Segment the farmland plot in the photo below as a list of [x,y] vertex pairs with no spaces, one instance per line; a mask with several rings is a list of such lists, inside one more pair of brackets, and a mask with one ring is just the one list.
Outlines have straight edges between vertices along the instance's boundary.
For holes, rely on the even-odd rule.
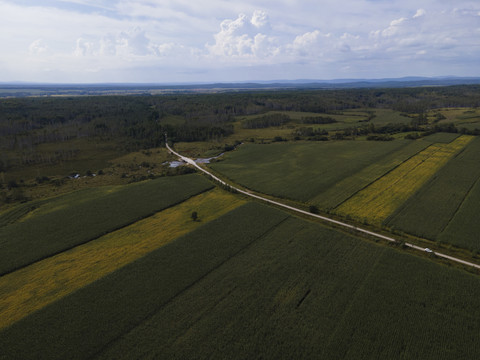
[[[180,204],[162,211],[152,216],[79,246],[16,271],[0,277],[0,329],[8,326],[31,313],[114,271],[206,223],[242,205],[245,201],[219,189],[211,191],[198,195]],[[199,221],[192,221],[190,216],[193,208],[197,211],[200,215]]]
[[479,238],[480,230],[479,214],[480,194],[480,180],[478,180],[450,222],[441,234],[439,235],[438,240],[447,243],[453,244],[457,246],[464,247],[476,251],[480,251],[480,242]]
[[376,180],[415,154],[429,146],[429,143],[424,141],[416,141],[410,143],[396,151],[389,154],[354,174],[341,180],[322,193],[310,200],[311,203],[316,204],[322,209],[329,210],[336,207],[360,190]]
[[39,358],[52,359],[79,359],[90,358],[107,344],[154,313],[166,303],[233,256],[242,251],[255,241],[287,218],[287,214],[253,203],[249,203],[199,227],[197,231],[173,241],[91,284],[47,306],[0,331],[0,343],[3,349],[8,349],[7,359],[29,359],[31,354],[38,354]]
[[434,144],[425,149],[367,187],[339,206],[335,211],[339,214],[345,216],[350,216],[358,220],[362,220],[366,219],[369,223],[380,225],[389,216],[405,201],[412,195],[430,178],[456,154],[462,150],[474,137],[470,136],[461,136],[452,142],[447,144]]
[[480,314],[475,297],[480,295],[480,282],[477,277],[387,248],[364,242],[308,222],[290,218],[260,240],[178,296],[147,320],[117,340],[100,355],[99,359],[162,358],[235,359],[260,358],[268,359],[323,358],[369,359],[373,358],[430,359],[463,358],[475,357],[480,351],[477,341],[477,332],[480,328],[476,319]]
[[[386,225],[394,227],[417,236],[424,237],[434,240],[438,239],[438,236],[449,223],[480,176],[480,164],[478,158],[480,151],[480,138],[475,138],[460,154],[452,159],[441,169],[415,194],[411,197],[386,220]],[[465,225],[466,229],[476,225],[473,221]],[[465,232],[463,229],[457,236]],[[451,240],[444,238],[450,244]]]
[[213,187],[211,183],[203,177],[194,174],[174,177],[169,177],[123,186],[111,186],[94,189],[89,189],[63,196],[59,200],[54,199],[19,221],[0,228],[0,274],[4,274],[27,265],[89,241],[100,236],[151,215],[156,212],[178,203]]
[[425,141],[427,141],[431,143],[449,143],[451,142],[460,136],[460,134],[456,133],[443,133],[439,132],[441,133],[435,133],[427,136],[422,139]]
[[384,246],[377,245],[255,203],[249,203],[107,276],[0,331],[0,341],[8,359],[23,359],[34,353],[49,359],[120,359],[145,358],[248,359],[336,358],[355,359],[388,358],[410,359],[477,358],[480,354],[478,341],[480,309],[477,300],[480,296],[480,281],[478,277]]
[[343,179],[352,175],[389,154],[400,149],[409,144],[407,140],[401,141],[382,142],[364,141],[344,141],[317,143],[298,143],[259,145],[246,144],[235,151],[226,155],[223,161],[211,164],[212,168],[228,177],[234,181],[249,188],[271,195],[307,202]]

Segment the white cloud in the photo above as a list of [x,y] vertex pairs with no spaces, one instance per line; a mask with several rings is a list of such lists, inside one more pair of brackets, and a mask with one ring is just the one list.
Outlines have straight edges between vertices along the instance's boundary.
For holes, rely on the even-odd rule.
[[206,48],[210,55],[217,56],[226,59],[245,60],[260,59],[273,56],[279,53],[280,49],[276,45],[276,38],[268,35],[270,31],[268,16],[264,11],[255,11],[251,17],[244,14],[239,14],[235,20],[229,19],[223,20],[220,25],[220,31],[214,35],[215,42],[213,45],[207,44]]
[[81,76],[84,71],[97,75],[93,80],[123,81],[138,75],[137,81],[175,81],[175,76],[192,76],[192,80],[208,81],[216,75],[217,80],[242,80],[231,78],[243,73],[232,69],[249,68],[245,73],[269,78],[286,73],[285,77],[338,77],[345,73],[350,77],[370,77],[418,74],[425,70],[458,75],[479,75],[478,62],[480,51],[479,29],[480,3],[469,0],[456,0],[454,6],[443,0],[424,0],[420,9],[418,0],[321,0],[240,0],[232,2],[225,0],[207,0],[203,2],[193,2],[189,0],[97,0],[50,0],[46,2],[22,0],[21,4],[13,0],[0,0],[0,47],[9,51],[0,52],[0,80],[49,80],[66,78],[87,81],[88,76]]
[[320,30],[313,30],[315,31],[305,33],[296,37],[293,43],[294,48],[297,49],[301,49],[309,47],[316,44],[318,40],[321,35],[319,31]]
[[86,39],[82,38],[78,38],[76,41],[76,47],[74,51],[75,56],[88,56],[97,55],[95,51],[95,43]]
[[414,16],[412,17],[415,18],[416,18],[424,16],[426,13],[427,12],[423,9],[418,9]]
[[149,40],[145,35],[145,31],[137,27],[130,30],[117,33],[118,34],[109,33],[100,37],[94,35],[81,37],[76,40],[76,46],[74,52],[75,56],[95,56],[99,57],[104,56],[117,56],[127,58],[130,56],[144,56],[153,54],[155,51]]
[[251,19],[251,23],[257,28],[261,28],[266,26],[269,24],[267,12],[260,10],[256,10],[253,15]]
[[397,34],[398,33],[400,29],[402,24],[408,20],[405,18],[402,18],[391,21],[391,22],[389,27],[385,29],[381,32],[382,36],[387,37],[393,36]]
[[44,41],[42,39],[38,39],[34,41],[29,45],[28,51],[30,55],[36,55],[45,54],[48,50],[48,48]]

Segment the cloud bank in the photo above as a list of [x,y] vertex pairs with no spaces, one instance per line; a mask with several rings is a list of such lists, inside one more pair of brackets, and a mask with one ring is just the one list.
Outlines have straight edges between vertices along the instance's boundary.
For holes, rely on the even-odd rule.
[[4,49],[0,56],[0,81],[85,82],[149,82],[228,81],[286,79],[376,78],[412,75],[433,76],[443,75],[480,76],[480,4],[474,1],[457,1],[453,4],[438,0],[425,0],[420,8],[414,1],[347,0],[340,3],[332,0],[314,1],[240,1],[233,4],[220,0],[198,3],[184,0],[155,2],[147,0],[122,0],[106,1],[78,0],[46,1],[44,6],[35,1],[22,1],[0,0],[0,46]]

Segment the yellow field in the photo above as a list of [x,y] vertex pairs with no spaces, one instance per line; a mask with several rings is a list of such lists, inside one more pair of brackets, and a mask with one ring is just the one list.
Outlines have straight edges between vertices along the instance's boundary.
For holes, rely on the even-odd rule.
[[[5,327],[56,300],[106,275],[185,234],[193,230],[202,224],[212,220],[242,205],[245,201],[217,188],[190,199],[174,207],[170,208],[122,229],[108,234],[88,243],[39,262],[10,274],[0,277],[0,329]],[[198,220],[193,222],[190,215],[195,210],[198,214]]]
[[415,192],[451,158],[467,145],[474,137],[465,135],[459,137],[448,144],[433,144],[413,157],[403,163],[396,168],[353,196],[353,197],[339,205],[335,211],[339,214],[344,216],[348,215],[358,220],[366,219],[369,223],[379,225],[399,206]]

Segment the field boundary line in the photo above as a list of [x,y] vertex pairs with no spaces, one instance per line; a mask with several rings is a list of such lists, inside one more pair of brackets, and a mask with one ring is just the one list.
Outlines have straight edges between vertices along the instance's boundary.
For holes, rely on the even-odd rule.
[[[334,210],[349,200],[361,191],[365,189],[372,184],[382,178],[382,177],[387,175],[392,172],[403,164],[408,161],[412,158],[417,155],[421,152],[425,150],[429,147],[433,145],[434,144],[430,144],[425,147],[408,157],[404,160],[399,163],[383,174],[379,176],[367,184],[350,195],[345,199],[333,207],[332,210]],[[387,155],[387,156],[392,154],[391,153]],[[362,172],[365,168],[361,170]],[[355,175],[359,173],[357,171],[357,173]],[[408,143],[407,145],[404,146],[408,146]],[[403,149],[404,147],[400,148]]]
[[343,312],[340,319],[336,323],[328,338],[327,344],[323,347],[323,350],[321,358],[324,358],[324,354],[326,349],[330,346],[337,335],[338,331],[343,327],[348,316],[352,310],[354,302],[355,302],[357,297],[364,288],[380,262],[381,259],[384,255],[386,248],[384,248],[379,251],[379,255],[378,255],[368,271],[368,272],[360,282],[359,286],[357,286],[355,290],[351,295],[348,300],[346,304]]
[[[253,198],[299,213],[322,220],[329,223],[337,225],[341,227],[356,231],[367,235],[394,243],[398,243],[398,240],[392,237],[371,231],[337,220],[321,215],[312,213],[301,209],[278,202],[252,193],[238,188],[227,183],[200,166],[192,159],[182,155],[176,152],[169,146],[167,141],[165,141],[166,147],[168,151],[177,156],[183,161],[193,166],[224,186],[232,189],[240,193]],[[431,252],[439,257],[468,266],[475,268],[480,270],[480,265],[438,252]],[[404,245],[409,248],[423,252],[427,252],[427,249],[410,243],[405,242]]]
[[35,260],[14,268],[5,272],[0,273],[0,277],[14,272],[25,268],[32,265],[60,254],[91,242],[97,240],[103,236],[125,228],[134,224],[135,223],[153,216],[158,213],[168,209],[176,206],[194,197],[202,194],[206,192],[210,191],[215,187],[211,187],[191,196],[187,198],[174,203],[164,208],[132,220],[125,224],[121,225],[99,235],[61,249],[61,250],[56,251]]
[[89,357],[89,359],[94,359],[106,351],[120,338],[132,332],[136,328],[152,318],[161,310],[167,306],[171,301],[185,292],[229,261],[247,249],[260,239],[268,234],[281,224],[288,220],[291,216],[287,214],[284,218],[277,222],[247,244],[239,249],[235,252],[207,271],[191,283],[163,302],[153,310],[147,314],[141,319],[117,336],[109,341]]
[[476,187],[479,182],[480,184],[480,177],[478,177],[473,183],[465,194],[462,200],[457,207],[447,223],[441,230],[438,234],[437,236],[440,236],[447,228],[456,216],[459,211],[471,193],[474,187]]

